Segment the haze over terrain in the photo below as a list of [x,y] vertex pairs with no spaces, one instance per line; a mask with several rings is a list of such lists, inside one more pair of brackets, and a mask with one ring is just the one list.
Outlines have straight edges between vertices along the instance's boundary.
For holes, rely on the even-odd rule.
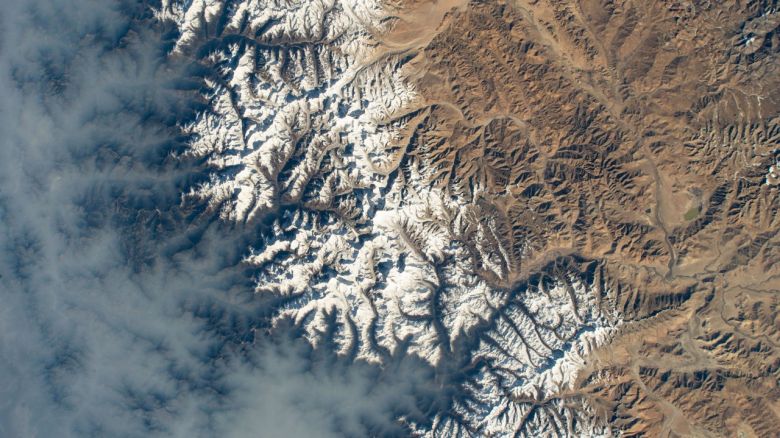
[[0,291],[0,436],[414,436],[438,437],[519,436],[773,436],[780,427],[780,272],[780,83],[780,15],[776,2],[361,0],[174,0],[148,1],[36,0],[7,5],[0,17]]

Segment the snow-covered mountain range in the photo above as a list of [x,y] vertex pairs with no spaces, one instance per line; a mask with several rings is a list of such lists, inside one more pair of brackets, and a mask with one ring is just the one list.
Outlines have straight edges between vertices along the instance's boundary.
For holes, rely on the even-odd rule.
[[430,170],[414,159],[415,151],[407,136],[421,99],[408,77],[412,68],[409,56],[386,49],[381,37],[391,26],[395,6],[375,0],[320,0],[168,1],[155,14],[159,20],[174,22],[180,32],[172,56],[190,57],[207,71],[201,92],[209,107],[192,123],[182,127],[193,139],[186,154],[207,160],[212,173],[208,182],[185,194],[185,202],[204,202],[224,220],[239,223],[259,221],[269,224],[258,245],[247,249],[245,262],[257,269],[256,292],[281,299],[274,320],[295,322],[314,346],[335,346],[341,355],[380,364],[393,354],[417,355],[441,371],[444,380],[460,389],[447,412],[434,413],[429,424],[407,424],[411,432],[423,436],[533,436],[606,435],[610,433],[584,404],[576,405],[555,396],[567,390],[591,349],[608,341],[619,321],[613,314],[604,314],[596,304],[598,283],[575,269],[553,269],[510,288],[493,287],[479,272],[484,268],[497,278],[508,278],[507,255],[490,219],[475,215],[475,197],[449,192],[429,183]]

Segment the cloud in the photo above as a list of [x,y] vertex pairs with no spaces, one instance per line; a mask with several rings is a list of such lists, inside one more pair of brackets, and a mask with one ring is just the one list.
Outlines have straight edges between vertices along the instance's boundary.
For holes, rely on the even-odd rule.
[[407,436],[407,432],[394,419],[401,416],[410,421],[423,421],[438,397],[438,389],[434,384],[433,373],[422,361],[411,356],[401,357],[381,368],[362,363],[353,363],[333,354],[311,349],[305,342],[288,339],[265,341],[249,357],[231,364],[224,369],[227,373],[223,381],[233,396],[224,404],[225,412],[215,423],[218,431],[239,437],[268,436],[324,437]]
[[179,206],[180,193],[201,176],[197,163],[182,163],[168,156],[182,141],[173,123],[189,116],[194,103],[187,92],[187,66],[165,61],[165,29],[153,29],[144,2],[89,0],[32,1],[7,3],[0,17],[0,253],[0,420],[0,437],[94,436],[362,436],[372,431],[388,435],[401,432],[393,418],[401,414],[423,416],[422,405],[434,398],[429,370],[408,360],[383,370],[316,352],[288,336],[256,335],[269,308],[250,291],[250,274],[239,262],[255,231],[223,225]]

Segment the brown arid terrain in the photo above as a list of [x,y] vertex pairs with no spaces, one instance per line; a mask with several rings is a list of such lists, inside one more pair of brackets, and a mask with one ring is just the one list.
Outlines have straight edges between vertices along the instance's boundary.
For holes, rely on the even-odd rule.
[[[411,59],[407,65],[420,98],[404,117],[407,124],[397,149],[405,151],[400,171],[424,173],[429,185],[471,203],[463,233],[478,275],[496,290],[512,290],[552,266],[577,267],[599,290],[598,304],[616,313],[622,321],[613,339],[590,354],[571,389],[555,397],[583,401],[623,436],[780,437],[780,186],[772,169],[780,158],[780,15],[776,1],[689,1],[509,0],[505,1],[403,1],[382,46],[386,53]],[[479,256],[501,247],[505,256],[488,268]],[[493,231],[489,237],[475,232],[482,224]],[[543,410],[545,399],[531,403]]]

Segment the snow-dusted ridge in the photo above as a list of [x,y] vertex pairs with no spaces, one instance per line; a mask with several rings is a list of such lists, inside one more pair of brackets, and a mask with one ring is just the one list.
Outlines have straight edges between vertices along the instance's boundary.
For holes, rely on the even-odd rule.
[[[522,415],[522,406],[512,400],[530,394],[548,396],[572,383],[583,355],[608,340],[616,319],[598,312],[590,286],[573,277],[560,277],[554,287],[530,289],[521,294],[490,287],[475,271],[464,230],[476,230],[476,239],[488,242],[492,233],[490,221],[475,221],[470,201],[430,187],[423,169],[413,166],[398,170],[406,151],[396,146],[418,97],[407,77],[405,59],[383,53],[379,39],[388,10],[377,0],[310,0],[182,1],[164,0],[156,18],[175,22],[181,33],[174,50],[179,55],[196,57],[211,73],[203,82],[210,108],[183,129],[194,137],[188,154],[206,159],[213,170],[209,181],[186,195],[205,202],[225,220],[243,222],[264,218],[273,225],[258,247],[249,249],[245,262],[258,267],[257,292],[286,298],[275,319],[291,319],[302,327],[313,345],[330,338],[344,355],[380,363],[400,348],[437,366],[452,355],[455,343],[464,335],[479,338],[469,356],[488,365],[464,385],[470,405],[454,405],[459,419],[437,417],[431,426],[410,425],[422,435],[470,436],[475,433],[509,434]],[[479,251],[482,265],[502,279],[507,275],[502,248],[484,244]],[[559,421],[538,416],[538,421]]]

